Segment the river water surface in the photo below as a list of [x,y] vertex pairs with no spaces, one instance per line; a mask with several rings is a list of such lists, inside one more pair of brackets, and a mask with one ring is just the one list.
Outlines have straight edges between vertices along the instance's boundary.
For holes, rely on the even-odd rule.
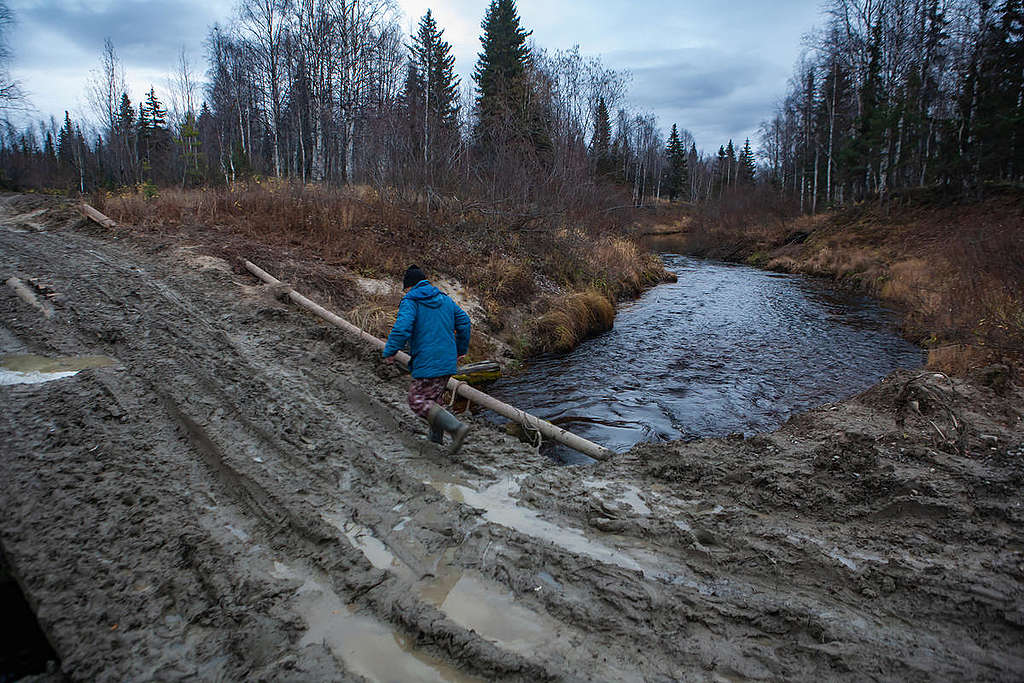
[[[748,434],[774,429],[795,413],[823,403],[845,399],[867,388],[895,369],[920,367],[924,359],[923,351],[898,336],[895,315],[870,298],[838,292],[819,280],[762,271],[743,266],[664,255],[666,267],[678,275],[678,283],[660,285],[619,310],[613,330],[587,341],[569,354],[551,354],[534,359],[523,374],[497,381],[488,391],[496,397],[616,451],[625,451],[638,442],[722,436],[736,432]],[[586,457],[559,447],[551,456],[570,462],[588,461]]]

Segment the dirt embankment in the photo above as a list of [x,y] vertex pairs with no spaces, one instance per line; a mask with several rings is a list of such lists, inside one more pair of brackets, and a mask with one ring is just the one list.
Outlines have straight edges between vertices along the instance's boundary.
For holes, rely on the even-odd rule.
[[0,294],[0,353],[56,357],[105,356],[114,363],[38,384],[0,385],[0,540],[5,558],[71,679],[476,680],[1019,680],[1024,674],[1024,535],[1020,494],[1024,476],[1024,391],[996,367],[982,377],[948,380],[935,374],[900,373],[846,403],[822,406],[761,437],[640,446],[599,466],[560,468],[476,418],[468,446],[454,459],[434,449],[403,403],[407,379],[335,330],[283,303],[253,279],[171,240],[130,240],[34,225],[9,217],[0,228],[0,275],[20,278],[55,309],[49,318],[5,287]]
[[517,358],[542,351],[570,349],[592,334],[611,329],[616,303],[672,276],[657,259],[624,234],[620,217],[604,212],[586,215],[539,211],[523,213],[501,205],[434,196],[406,197],[365,187],[339,188],[267,180],[214,189],[179,190],[165,187],[156,198],[135,194],[96,197],[104,211],[125,226],[121,231],[147,239],[161,234],[202,246],[203,251],[233,261],[258,253],[269,268],[280,269],[285,277],[323,288],[326,297],[338,296],[341,309],[380,337],[387,332],[397,310],[402,275],[409,264],[418,263],[434,282],[475,310],[481,331],[469,359],[499,356]]
[[929,190],[910,193],[881,202],[868,202],[842,211],[792,219],[768,216],[738,204],[698,208],[660,236],[648,237],[655,245],[695,255],[729,260],[778,271],[821,276],[879,298],[902,310],[905,336],[931,350],[930,366],[959,374],[996,360],[1024,367],[1024,190],[994,187],[985,201],[960,199]]

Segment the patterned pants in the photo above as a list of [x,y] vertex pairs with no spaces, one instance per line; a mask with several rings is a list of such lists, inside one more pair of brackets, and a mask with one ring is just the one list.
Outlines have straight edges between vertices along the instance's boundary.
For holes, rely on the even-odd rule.
[[423,418],[427,418],[431,406],[439,400],[447,386],[449,375],[440,377],[413,379],[408,392],[408,403],[413,412]]

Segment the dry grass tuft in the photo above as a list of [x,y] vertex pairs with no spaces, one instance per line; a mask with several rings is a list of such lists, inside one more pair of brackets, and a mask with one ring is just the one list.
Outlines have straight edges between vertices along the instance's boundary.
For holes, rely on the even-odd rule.
[[537,320],[533,334],[534,342],[532,352],[556,351],[563,352],[572,349],[585,339],[594,334],[611,329],[614,323],[615,311],[613,304],[602,293],[595,291],[587,291],[559,299],[552,304],[548,311]]
[[380,338],[386,338],[395,320],[402,295],[401,291],[396,290],[388,293],[371,294],[345,313],[344,317],[358,327]]

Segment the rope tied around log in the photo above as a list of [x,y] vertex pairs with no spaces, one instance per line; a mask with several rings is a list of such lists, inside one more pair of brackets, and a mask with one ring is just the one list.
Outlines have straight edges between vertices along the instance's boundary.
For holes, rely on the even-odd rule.
[[539,454],[543,443],[543,435],[541,431],[538,418],[525,412],[520,409],[516,409],[519,414],[519,420],[525,434],[529,436],[531,432],[536,436],[536,443],[532,444],[537,454]]
[[[469,382],[461,380],[455,380],[455,384],[454,387],[449,387],[451,397],[448,403],[448,408],[453,409],[456,401],[459,396],[459,389],[463,386],[469,386]],[[463,397],[467,403],[467,412],[470,408],[473,402],[467,397]]]

